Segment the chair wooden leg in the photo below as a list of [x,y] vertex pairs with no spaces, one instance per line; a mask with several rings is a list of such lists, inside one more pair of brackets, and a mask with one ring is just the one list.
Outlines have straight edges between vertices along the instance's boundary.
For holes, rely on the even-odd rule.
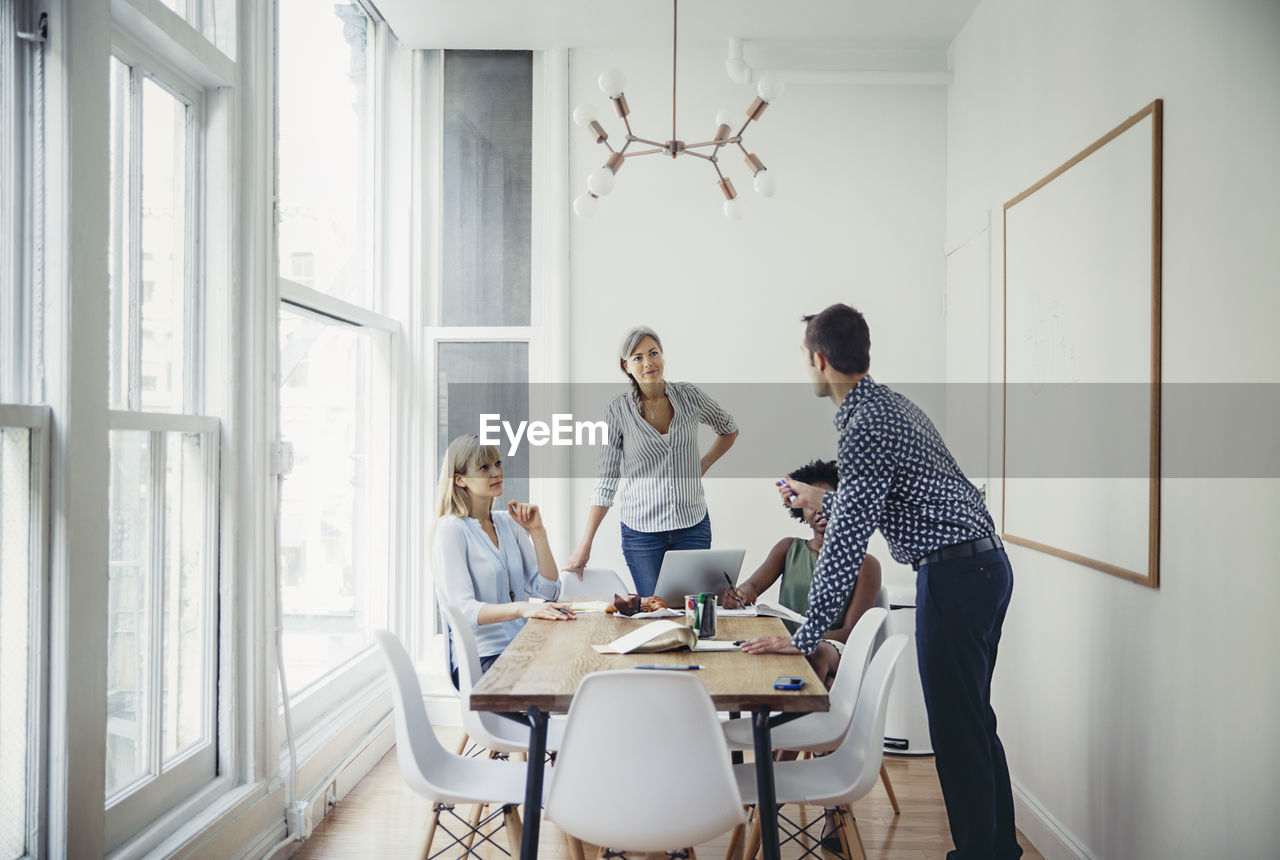
[[564,835],[570,860],[585,860],[585,856],[583,844],[580,840],[565,831]]
[[812,846],[807,830],[808,824],[808,809],[807,805],[803,803],[798,803],[798,814],[800,829],[798,836],[800,843],[805,851],[811,850]]
[[456,751],[456,755],[460,756],[464,754],[470,739],[468,734],[464,732],[462,735],[461,741],[458,746]]
[[743,842],[745,835],[745,825],[739,824],[734,827],[731,833],[728,847],[727,847],[724,860],[743,860]]
[[844,822],[842,830],[843,843],[847,847],[849,860],[867,860],[867,856],[853,812],[851,804],[841,809]]
[[744,860],[755,860],[756,855],[760,848],[761,842],[761,825],[758,811],[752,822],[744,853]]
[[888,796],[895,815],[900,815],[900,807],[885,765],[882,763],[880,769],[880,778]]
[[475,837],[475,832],[481,818],[484,810],[488,805],[487,801],[486,803],[477,803],[473,805],[473,809],[470,821],[470,831],[466,836],[464,840],[464,846],[466,851],[470,851]]
[[518,809],[515,805],[504,805],[503,810],[503,819],[509,844],[510,856],[514,858],[519,856],[521,848],[522,824]]
[[687,853],[687,860],[696,860],[696,853],[693,846],[690,846],[686,849]]
[[438,825],[440,812],[443,804],[439,803],[432,804],[432,814],[428,826],[426,837],[426,842],[422,852],[422,858],[425,860],[430,857],[433,840]]

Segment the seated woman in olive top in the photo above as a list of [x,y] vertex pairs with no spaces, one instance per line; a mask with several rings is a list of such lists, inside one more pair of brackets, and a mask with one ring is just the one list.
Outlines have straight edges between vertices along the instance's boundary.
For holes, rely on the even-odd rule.
[[[770,551],[762,565],[736,591],[727,588],[720,599],[727,609],[740,606],[738,595],[747,603],[752,603],[781,576],[779,603],[802,615],[807,615],[810,583],[823,542],[827,521],[821,509],[787,508],[792,517],[805,520],[814,534],[810,539],[788,537],[778,542]],[[881,587],[881,566],[876,558],[866,555],[845,608],[809,659],[828,689],[832,683],[846,641],[854,626],[868,608],[874,606]],[[794,471],[786,477],[834,491],[840,479],[834,461],[816,460]],[[798,625],[784,621],[792,633]]]

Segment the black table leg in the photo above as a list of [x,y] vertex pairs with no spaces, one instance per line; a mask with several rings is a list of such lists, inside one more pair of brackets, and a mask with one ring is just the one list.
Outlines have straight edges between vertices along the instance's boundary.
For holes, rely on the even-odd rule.
[[[733,750],[731,753],[731,763],[736,765],[743,763],[744,758],[742,750]],[[741,712],[737,711],[731,711],[729,714],[730,719],[737,719],[741,716]]]
[[[520,854],[521,860],[534,860],[537,856],[540,831],[540,822],[547,735],[548,714],[531,705],[528,710],[528,716],[531,727],[528,757],[521,849]],[[775,847],[776,843],[776,824],[775,820]]]
[[757,810],[761,831],[761,847],[764,860],[779,860],[780,853],[773,767],[773,753],[771,745],[770,712],[768,708],[759,708],[753,713],[753,735],[757,789]]

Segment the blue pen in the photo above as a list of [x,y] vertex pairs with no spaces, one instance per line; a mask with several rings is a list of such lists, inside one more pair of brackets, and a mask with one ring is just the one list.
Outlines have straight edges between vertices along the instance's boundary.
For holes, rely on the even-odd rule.
[[699,670],[704,667],[700,665],[667,665],[645,664],[642,664],[632,667],[636,669],[649,670],[661,670],[682,671]]

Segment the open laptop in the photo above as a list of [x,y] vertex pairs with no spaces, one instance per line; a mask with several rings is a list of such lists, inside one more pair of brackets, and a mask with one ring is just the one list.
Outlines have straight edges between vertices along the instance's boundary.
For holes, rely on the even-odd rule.
[[665,553],[654,593],[670,607],[683,610],[684,595],[706,592],[720,594],[728,585],[724,574],[735,584],[745,556],[745,549],[697,549],[693,550],[670,550]]

